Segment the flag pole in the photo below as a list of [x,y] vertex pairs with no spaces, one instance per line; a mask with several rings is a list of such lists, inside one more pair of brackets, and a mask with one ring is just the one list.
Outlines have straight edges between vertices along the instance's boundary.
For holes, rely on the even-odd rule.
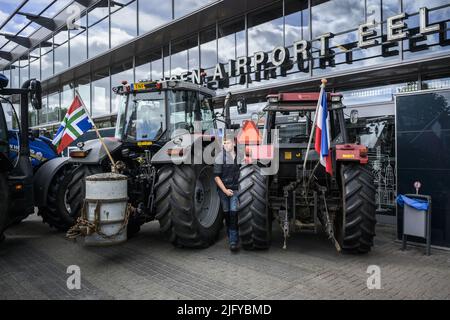
[[306,165],[309,153],[313,135],[314,135],[315,131],[314,129],[316,124],[318,111],[321,101],[323,93],[324,94],[327,81],[328,80],[324,78],[322,79],[321,80],[321,88],[319,96],[319,99],[316,108],[311,131],[308,143],[303,166],[303,176],[304,178],[306,167]]
[[116,164],[108,148],[105,143],[103,138],[100,133],[98,129],[90,115],[90,114],[85,105],[84,102],[79,94],[78,90],[75,89],[75,93],[76,95],[80,101],[89,119],[92,124],[93,128],[95,131],[112,165],[112,172],[116,172]]

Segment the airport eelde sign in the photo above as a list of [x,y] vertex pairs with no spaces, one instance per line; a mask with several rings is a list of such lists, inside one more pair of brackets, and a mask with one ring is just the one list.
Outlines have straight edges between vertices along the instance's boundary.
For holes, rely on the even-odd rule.
[[[238,78],[238,83],[242,84],[285,76],[288,71],[296,67],[299,72],[309,72],[316,58],[320,68],[324,69],[328,66],[333,67],[335,63],[335,51],[330,48],[330,41],[334,36],[332,32],[321,35],[314,40],[319,43],[320,49],[317,58],[312,55],[312,41],[300,40],[293,43],[294,61],[291,60],[289,49],[282,46],[276,47],[270,53],[259,51],[250,56],[239,57],[235,60],[229,60],[227,64],[221,63],[216,64],[213,74],[206,74],[203,69],[197,69],[173,76],[164,80],[177,79],[191,81],[196,84],[205,85],[213,89],[230,87],[230,78]],[[404,40],[408,40],[411,52],[427,50],[429,46],[423,42],[427,40],[427,36],[439,32],[439,45],[444,46],[448,45],[450,41],[446,37],[446,22],[429,24],[429,16],[428,9],[424,7],[419,9],[419,27],[408,30],[407,23],[408,15],[404,13],[389,17],[386,22],[387,33],[381,37],[377,33],[375,20],[358,26],[358,40],[354,43],[343,44],[337,47],[346,50],[345,58],[347,63],[351,63],[353,59],[352,50],[356,48],[365,49],[376,46],[381,46],[381,57],[387,57],[399,55],[398,42]]]

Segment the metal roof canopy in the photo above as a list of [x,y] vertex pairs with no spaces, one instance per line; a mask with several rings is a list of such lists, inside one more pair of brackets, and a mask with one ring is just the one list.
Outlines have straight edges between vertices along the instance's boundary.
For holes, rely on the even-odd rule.
[[42,85],[46,88],[52,88],[97,71],[132,58],[134,55],[139,56],[144,56],[166,45],[172,40],[183,38],[194,34],[201,30],[216,24],[217,21],[229,19],[239,16],[244,12],[253,10],[269,4],[277,2],[279,0],[223,0],[218,2],[212,3],[206,7],[198,10],[189,15],[175,20],[143,35],[139,36],[100,55],[89,59],[83,63],[66,70],[45,81]]

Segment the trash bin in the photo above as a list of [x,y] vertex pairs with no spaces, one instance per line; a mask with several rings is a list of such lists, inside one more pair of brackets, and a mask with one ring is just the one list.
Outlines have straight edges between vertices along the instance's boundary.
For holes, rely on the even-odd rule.
[[407,194],[397,196],[397,202],[399,206],[403,207],[403,227],[402,250],[406,250],[407,235],[411,236],[420,237],[426,239],[426,254],[430,256],[431,236],[431,197],[426,195],[412,194]]

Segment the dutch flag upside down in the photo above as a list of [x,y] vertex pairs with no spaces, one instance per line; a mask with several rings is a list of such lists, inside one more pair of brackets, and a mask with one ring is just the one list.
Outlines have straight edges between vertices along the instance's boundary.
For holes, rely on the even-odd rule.
[[330,123],[329,114],[327,106],[327,94],[322,86],[319,102],[315,136],[315,150],[319,155],[320,159],[320,163],[326,168],[326,172],[332,175],[332,162],[330,148],[331,145],[330,140]]

